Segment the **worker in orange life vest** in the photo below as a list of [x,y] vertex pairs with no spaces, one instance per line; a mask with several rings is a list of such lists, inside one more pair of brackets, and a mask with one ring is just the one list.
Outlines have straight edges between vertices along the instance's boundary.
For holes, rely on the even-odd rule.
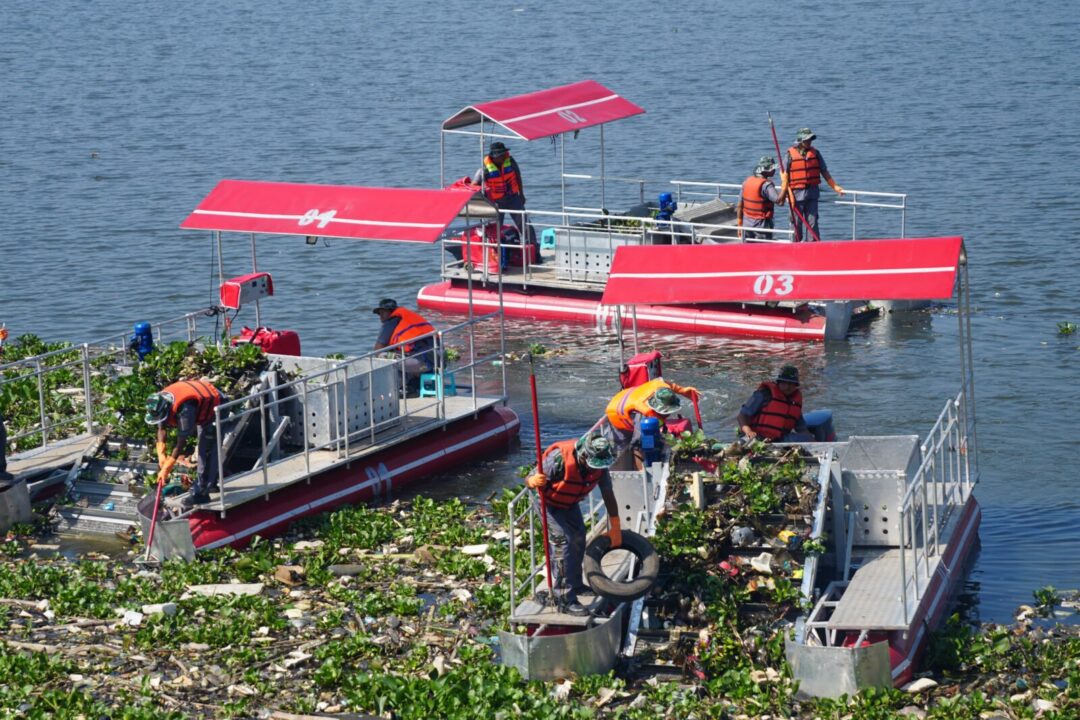
[[[828,170],[823,157],[817,148],[812,147],[812,143],[816,136],[809,128],[801,128],[796,135],[796,143],[788,149],[787,168],[787,176],[783,178],[783,185],[789,185],[793,195],[794,206],[803,216],[815,235],[820,238],[818,226],[818,206],[820,181],[823,177],[831,188],[842,197],[845,193],[844,189],[834,181]],[[796,217],[795,237],[796,241],[814,239],[804,236],[805,230]]]
[[[510,210],[509,214],[518,231],[521,238],[526,238],[526,224],[524,215],[525,199],[521,174],[518,164],[501,141],[494,141],[490,146],[488,155],[484,158],[482,167],[476,171],[472,179],[475,184],[483,183],[486,197],[490,200],[501,210]],[[499,212],[497,223],[501,229],[503,221],[503,213]]]
[[772,233],[756,232],[746,228],[761,228],[772,229],[774,225],[774,205],[783,205],[788,188],[783,185],[779,190],[771,180],[776,170],[776,160],[770,156],[762,156],[759,161],[752,176],[745,180],[742,187],[742,192],[737,208],[737,224],[744,229],[743,236],[748,239],[761,238],[768,239],[772,237]]
[[741,408],[737,418],[739,429],[747,439],[762,439],[768,441],[783,441],[800,439],[792,436],[796,433],[809,433],[802,412],[802,397],[799,387],[799,373],[797,368],[791,365],[785,365],[779,372],[775,382],[764,381]]
[[[170,384],[158,393],[148,396],[144,421],[158,426],[156,448],[159,464],[158,482],[164,485],[179,458],[187,455],[189,441],[192,435],[197,435],[197,476],[182,504],[184,510],[210,501],[209,492],[217,488],[219,479],[218,466],[218,440],[215,425],[215,408],[228,400],[215,386],[204,380],[183,380]],[[166,430],[169,426],[177,428],[177,441],[170,455],[166,453]]]
[[640,448],[641,420],[648,417],[657,418],[661,420],[679,411],[682,406],[678,394],[692,400],[701,396],[694,387],[683,387],[659,377],[636,386],[624,389],[614,395],[606,407],[605,414],[594,426],[592,432],[598,432],[612,441],[620,455],[629,449],[633,451],[636,467],[642,467],[643,458]]
[[583,616],[589,612],[578,596],[591,590],[583,582],[582,569],[586,545],[586,530],[579,502],[589,494],[595,486],[599,486],[609,518],[609,537],[613,548],[621,545],[622,541],[618,504],[615,498],[608,469],[616,460],[615,449],[607,438],[588,434],[578,440],[570,439],[554,443],[543,453],[541,469],[527,479],[527,485],[542,494],[548,520],[551,549],[554,600],[561,611],[573,615]]
[[399,307],[394,299],[385,298],[371,311],[379,316],[382,325],[374,347],[377,350],[402,343],[401,348],[405,355],[405,371],[408,378],[417,383],[420,375],[426,372],[432,372],[434,365],[434,327],[419,314],[406,308]]

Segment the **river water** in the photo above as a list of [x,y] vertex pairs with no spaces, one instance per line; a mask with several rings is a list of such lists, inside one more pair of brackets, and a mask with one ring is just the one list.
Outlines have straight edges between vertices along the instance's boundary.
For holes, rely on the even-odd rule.
[[[1080,168],[1066,149],[1080,137],[1079,18],[1073,3],[940,0],[933,2],[762,3],[694,1],[667,6],[641,0],[613,2],[326,2],[47,3],[7,0],[0,8],[0,217],[0,318],[15,332],[80,341],[123,330],[136,320],[167,318],[208,304],[213,290],[208,236],[176,227],[220,178],[429,187],[439,182],[439,122],[468,104],[593,77],[641,105],[648,113],[605,130],[609,176],[739,182],[772,146],[765,112],[773,111],[785,147],[799,126],[812,126],[835,179],[847,188],[908,193],[907,235],[964,235],[970,258],[981,459],[982,547],[972,575],[979,618],[1003,621],[1040,586],[1080,587],[1075,412],[1062,400],[1079,382],[1080,336],[1058,337],[1057,321],[1080,322],[1077,282]],[[729,438],[738,406],[755,384],[787,361],[801,366],[808,406],[833,408],[840,433],[925,433],[959,383],[955,316],[947,306],[929,313],[881,319],[839,344],[790,344],[651,334],[641,342],[665,350],[668,377],[703,389],[707,430]],[[438,272],[433,249],[338,241],[311,249],[296,238],[271,238],[260,244],[259,267],[274,274],[277,296],[263,305],[267,324],[300,331],[306,354],[364,351],[375,340],[376,322],[365,308],[384,295],[407,301]],[[616,387],[617,344],[585,327],[510,321],[510,349],[520,352],[536,341],[566,352],[538,365],[545,442],[584,431]],[[512,403],[523,417],[522,448],[508,457],[435,482],[434,491],[482,496],[513,481],[513,468],[529,460],[531,431],[526,370],[516,364],[509,369]],[[523,168],[531,207],[551,207],[558,203],[558,159],[554,145],[510,143]],[[598,173],[596,130],[568,143],[569,170]],[[449,142],[447,176],[470,174],[479,162],[474,143]],[[826,203],[822,223],[825,237],[850,235],[850,214]],[[867,214],[861,237],[896,234],[898,220]],[[244,241],[226,273],[246,272]]]

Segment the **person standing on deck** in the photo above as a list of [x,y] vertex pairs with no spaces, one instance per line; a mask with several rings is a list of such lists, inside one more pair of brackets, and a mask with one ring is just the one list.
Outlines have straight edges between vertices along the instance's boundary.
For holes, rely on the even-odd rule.
[[752,175],[743,182],[741,197],[737,206],[737,221],[739,226],[743,228],[743,237],[747,239],[761,238],[772,239],[772,233],[755,232],[746,228],[765,228],[771,230],[774,226],[774,206],[784,204],[788,187],[782,183],[782,187],[778,190],[771,179],[776,169],[776,160],[770,156],[762,156],[759,161]]
[[563,612],[574,616],[584,616],[589,612],[581,603],[578,596],[592,590],[583,582],[582,569],[586,546],[586,530],[579,502],[599,485],[609,520],[608,534],[612,548],[620,547],[622,539],[618,504],[614,494],[608,469],[616,460],[614,446],[605,438],[588,434],[577,440],[571,439],[553,443],[542,455],[542,467],[527,479],[526,485],[542,494],[548,520],[552,562],[552,586],[556,606]]
[[[196,505],[210,502],[209,491],[217,489],[219,480],[218,465],[218,441],[214,420],[216,407],[228,400],[212,383],[201,380],[182,380],[166,386],[161,392],[149,396],[146,403],[145,423],[157,425],[156,449],[159,463],[158,482],[164,485],[179,458],[187,454],[189,441],[192,435],[197,435],[197,475],[188,495],[183,500],[182,508],[186,510]],[[178,429],[177,440],[171,454],[166,454],[166,430],[170,426]]]
[[385,298],[371,311],[379,316],[382,325],[374,346],[376,350],[403,343],[402,348],[405,355],[405,373],[410,385],[419,384],[419,378],[422,373],[432,372],[434,365],[434,327],[419,314],[406,308],[399,307],[394,299]]
[[680,394],[693,401],[701,396],[694,387],[683,387],[659,377],[637,386],[626,388],[614,395],[606,407],[605,414],[594,426],[592,432],[599,433],[611,440],[620,455],[629,449],[633,452],[636,467],[641,467],[644,459],[641,449],[641,421],[645,418],[662,419],[679,411],[681,407]]
[[794,439],[792,433],[809,433],[802,412],[802,398],[799,386],[799,372],[795,366],[788,365],[781,368],[775,382],[762,382],[758,388],[741,408],[737,418],[739,431],[748,439],[753,440],[758,438],[769,441],[785,441]]
[[[809,128],[801,128],[796,135],[796,143],[788,149],[788,158],[787,177],[783,177],[783,185],[789,186],[793,194],[794,206],[801,214],[815,235],[820,238],[818,219],[819,184],[823,178],[838,195],[844,196],[844,189],[834,181],[819,150],[811,145],[816,136]],[[813,236],[809,236],[796,217],[795,221],[795,241],[812,240]]]
[[[483,183],[486,197],[500,210],[520,211],[509,213],[522,241],[526,239],[526,225],[524,217],[525,201],[521,174],[518,164],[501,141],[491,142],[488,155],[484,158],[482,167],[476,171],[472,179],[475,184]],[[503,213],[499,212],[497,221],[500,231],[503,223]]]

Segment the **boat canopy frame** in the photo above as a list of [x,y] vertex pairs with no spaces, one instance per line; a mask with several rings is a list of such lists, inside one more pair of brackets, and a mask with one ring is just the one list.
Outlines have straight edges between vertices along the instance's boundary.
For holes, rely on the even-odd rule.
[[[594,80],[584,80],[570,84],[491,101],[469,105],[443,121],[440,134],[440,186],[447,186],[445,166],[446,136],[454,134],[478,137],[481,160],[486,154],[486,143],[492,139],[522,140],[529,141],[550,137],[559,139],[561,207],[566,209],[566,178],[565,135],[572,132],[576,136],[583,129],[599,126],[601,206],[606,207],[606,167],[604,127],[610,123],[645,113],[644,109]],[[479,124],[479,130],[466,129]]]

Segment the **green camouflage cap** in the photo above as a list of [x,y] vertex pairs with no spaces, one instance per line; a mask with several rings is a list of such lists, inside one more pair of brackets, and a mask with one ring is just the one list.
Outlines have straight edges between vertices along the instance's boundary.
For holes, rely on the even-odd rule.
[[168,416],[174,400],[171,394],[162,392],[153,394],[148,396],[145,405],[146,413],[144,417],[145,423],[154,425],[160,424],[166,420]]
[[756,175],[761,175],[765,173],[775,171],[776,167],[776,160],[771,156],[762,156],[759,161],[754,171]]
[[802,128],[797,131],[795,140],[800,143],[806,140],[812,140],[816,139],[816,134],[812,132],[810,128]]
[[679,410],[681,406],[681,402],[678,396],[669,388],[658,388],[648,400],[647,403],[653,410],[662,415],[666,415],[671,414]]
[[799,377],[799,371],[794,365],[786,365],[781,368],[775,381],[791,383],[797,386],[800,384]]
[[597,469],[607,468],[614,464],[617,458],[614,446],[606,437],[585,435],[579,440],[575,448],[579,456],[590,468]]

